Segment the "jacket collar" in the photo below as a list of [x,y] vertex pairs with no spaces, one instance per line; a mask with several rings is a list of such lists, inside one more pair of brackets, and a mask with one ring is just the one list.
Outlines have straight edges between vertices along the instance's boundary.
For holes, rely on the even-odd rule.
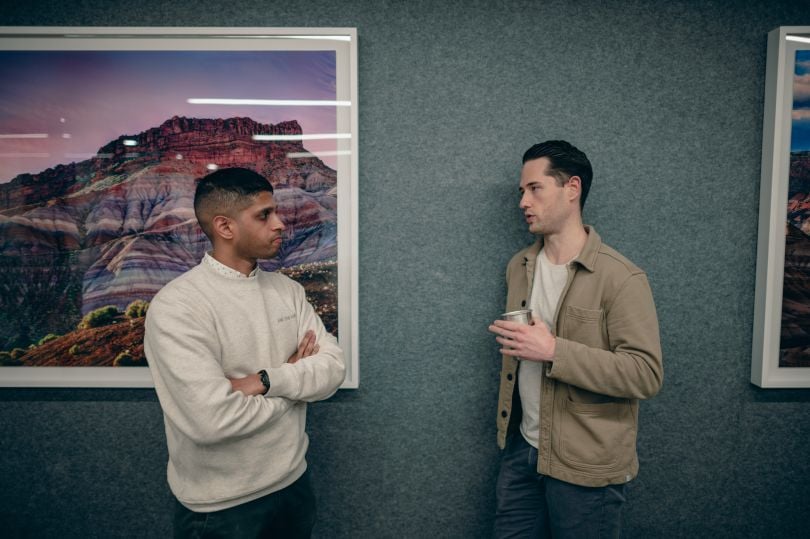
[[[600,236],[592,226],[588,225],[583,225],[588,235],[585,245],[580,253],[572,262],[578,264],[590,272],[594,272],[597,257],[602,244]],[[527,250],[524,255],[524,264],[533,268],[535,260],[543,245],[543,237],[539,236],[537,241],[531,246]]]

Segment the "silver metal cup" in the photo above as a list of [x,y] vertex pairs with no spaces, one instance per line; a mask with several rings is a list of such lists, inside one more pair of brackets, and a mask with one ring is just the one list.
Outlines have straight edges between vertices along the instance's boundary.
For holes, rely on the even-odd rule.
[[522,323],[527,325],[531,323],[532,315],[532,309],[521,309],[523,310],[518,310],[504,313],[501,315],[501,319],[514,322]]
[[[519,310],[503,313],[500,318],[507,321],[517,322],[523,324],[530,325],[532,318],[532,309],[521,309],[523,310]],[[522,359],[518,356],[513,356],[517,361]]]

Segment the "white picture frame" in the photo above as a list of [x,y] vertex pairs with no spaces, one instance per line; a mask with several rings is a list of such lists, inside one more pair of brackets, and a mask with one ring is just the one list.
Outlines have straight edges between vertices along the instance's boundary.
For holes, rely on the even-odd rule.
[[[306,150],[320,159],[331,159],[336,171],[336,228],[337,244],[334,262],[337,267],[337,335],[347,363],[347,374],[342,388],[359,388],[358,315],[358,142],[357,33],[355,28],[325,28],[129,27],[0,27],[0,52],[27,51],[62,53],[66,51],[147,51],[159,55],[177,51],[224,52],[276,53],[281,52],[334,52],[334,102],[327,105],[333,107],[336,127],[335,136],[324,137],[333,139],[334,150]],[[152,387],[153,383],[148,368],[140,366],[0,366],[0,387]],[[251,106],[273,106],[316,107],[325,103],[293,102],[289,98],[283,103],[255,87],[255,91],[235,92],[237,98],[252,97]],[[197,88],[197,98],[228,98],[233,96],[206,95],[206,88]],[[305,131],[301,140],[311,140]],[[6,134],[0,122],[0,136]]]
[[795,360],[802,346],[796,347],[790,328],[796,317],[792,314],[794,303],[783,301],[786,288],[785,281],[787,232],[793,229],[788,211],[791,158],[793,153],[792,138],[800,127],[793,118],[801,118],[805,113],[794,109],[794,90],[802,81],[797,76],[797,52],[810,50],[810,27],[784,27],[775,28],[768,35],[764,117],[756,279],[753,333],[751,383],[763,388],[810,388],[810,361],[805,367],[804,360]]

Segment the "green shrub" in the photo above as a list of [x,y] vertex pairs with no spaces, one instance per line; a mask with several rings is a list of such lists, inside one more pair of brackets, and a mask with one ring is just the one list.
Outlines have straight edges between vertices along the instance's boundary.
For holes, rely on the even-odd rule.
[[26,352],[27,354],[27,350],[20,348],[14,348],[10,353],[11,358],[16,360],[21,358]]
[[134,366],[138,365],[134,358],[130,353],[128,349],[118,354],[114,361],[113,365],[117,367]]
[[84,316],[78,327],[80,329],[86,329],[100,327],[113,323],[120,313],[116,307],[111,305],[109,305],[90,312]]
[[60,336],[52,333],[49,333],[43,337],[38,341],[37,345],[40,346],[50,341],[57,339]]
[[73,344],[69,349],[69,354],[74,356],[80,354],[81,350],[78,344]]
[[149,305],[148,301],[138,299],[140,300],[135,300],[128,305],[125,311],[126,316],[131,319],[140,318],[146,315]]

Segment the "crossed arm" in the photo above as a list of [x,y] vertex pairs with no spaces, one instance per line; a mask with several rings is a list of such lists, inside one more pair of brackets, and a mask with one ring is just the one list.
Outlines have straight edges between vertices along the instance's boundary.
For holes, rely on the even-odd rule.
[[[248,396],[259,395],[265,393],[265,388],[258,374],[252,374],[245,377],[237,378],[228,378],[234,391],[239,391]],[[293,364],[304,358],[318,353],[320,348],[316,341],[315,333],[311,330],[307,330],[297,349],[288,359],[285,363]]]
[[153,300],[147,316],[144,344],[155,385],[168,425],[200,445],[219,442],[231,438],[248,436],[284,415],[298,401],[311,402],[327,398],[337,390],[346,371],[341,352],[335,340],[324,328],[301,292],[297,311],[301,317],[299,324],[304,336],[293,354],[279,367],[267,368],[273,386],[263,398],[256,398],[266,391],[258,375],[229,379],[216,359],[217,347],[212,338],[212,326],[205,322],[193,323],[188,321],[201,318],[202,314],[177,294]]

